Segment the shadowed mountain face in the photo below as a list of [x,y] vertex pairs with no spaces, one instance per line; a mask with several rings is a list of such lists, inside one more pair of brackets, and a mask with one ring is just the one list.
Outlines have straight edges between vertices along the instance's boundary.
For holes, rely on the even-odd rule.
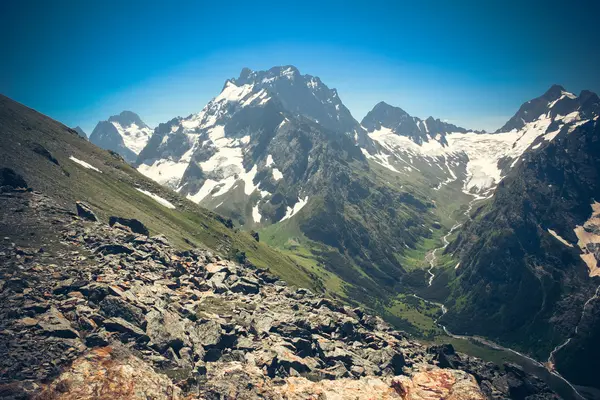
[[90,141],[100,147],[118,153],[130,164],[135,162],[137,155],[146,145],[152,134],[152,130],[142,121],[138,115],[130,111],[124,111],[117,115],[112,116],[106,121],[100,121],[96,126],[90,136]]
[[525,153],[517,167],[502,181],[490,203],[476,212],[473,222],[467,224],[447,250],[459,258],[460,262],[449,301],[449,312],[442,319],[452,332],[483,335],[511,345],[544,360],[555,350],[549,360],[560,372],[574,383],[599,387],[595,371],[600,370],[600,299],[597,295],[600,284],[599,264],[600,256],[600,226],[598,201],[600,197],[600,126],[597,113],[592,119],[579,125],[564,126],[552,141],[543,144],[539,150]]
[[582,119],[590,119],[600,108],[600,100],[595,93],[585,90],[578,96],[568,92],[561,85],[553,85],[548,91],[541,96],[523,104],[516,114],[501,128],[496,132],[507,132],[521,129],[524,125],[537,119],[544,114],[554,115],[562,115],[566,116],[581,111],[582,115]]

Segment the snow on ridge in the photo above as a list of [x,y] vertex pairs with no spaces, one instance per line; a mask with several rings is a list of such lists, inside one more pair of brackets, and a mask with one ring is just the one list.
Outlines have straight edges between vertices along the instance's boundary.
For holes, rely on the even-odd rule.
[[231,102],[238,102],[252,92],[254,85],[252,84],[247,84],[239,86],[236,85],[230,81],[227,81],[223,90],[218,96],[213,99],[213,102],[219,102],[223,100]]
[[139,154],[146,145],[152,135],[153,131],[151,128],[147,127],[140,128],[137,124],[133,123],[128,126],[124,127],[117,121],[110,121],[117,131],[122,138],[125,146],[136,154]]
[[294,71],[293,68],[289,67],[282,71],[281,70],[280,76],[285,77],[288,79],[293,79],[294,75]]
[[[514,129],[508,132],[489,134],[484,134],[473,132],[461,133],[457,132],[446,134],[448,145],[444,146],[436,140],[430,140],[419,145],[407,137],[395,134],[392,130],[384,127],[380,129],[369,133],[369,137],[381,146],[382,150],[372,155],[366,149],[361,149],[366,157],[394,172],[399,172],[396,165],[404,163],[403,171],[411,171],[413,157],[421,157],[428,164],[434,163],[443,170],[438,158],[444,157],[448,177],[446,181],[439,184],[435,189],[439,189],[445,184],[457,179],[456,174],[448,164],[448,157],[456,157],[464,154],[467,158],[466,171],[467,175],[463,183],[463,191],[468,194],[477,193],[487,195],[503,178],[503,172],[497,164],[502,159],[508,159],[512,160],[510,167],[514,167],[524,152],[537,140],[552,141],[560,131],[565,124],[570,124],[570,132],[585,121],[578,121],[581,117],[578,111],[564,116],[557,116],[553,118],[550,113],[544,114],[534,121],[527,123],[520,130]],[[551,124],[556,121],[560,122],[559,128],[553,131],[548,131]],[[538,143],[530,149],[537,149],[542,144]],[[391,160],[397,161],[393,166]]]
[[174,209],[176,208],[172,203],[160,196],[154,193],[138,188],[136,188],[136,190],[152,198],[160,204],[170,209]]
[[293,208],[288,206],[287,211],[285,215],[280,221],[280,222],[293,217],[295,215],[307,204],[309,197],[307,196],[303,199],[299,198],[297,202],[294,204]]
[[177,161],[170,159],[158,159],[160,160],[155,160],[150,164],[145,163],[138,166],[138,171],[144,175],[160,184],[173,188],[177,188],[182,177],[189,164],[189,161],[182,161],[184,160]]
[[99,169],[84,161],[76,158],[74,156],[70,156],[69,159],[82,166],[87,169],[91,169],[96,171],[100,173],[103,173]]

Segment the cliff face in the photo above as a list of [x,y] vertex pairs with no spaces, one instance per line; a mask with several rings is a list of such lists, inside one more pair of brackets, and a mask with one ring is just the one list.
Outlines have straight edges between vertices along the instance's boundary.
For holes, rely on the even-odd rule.
[[523,157],[520,163],[500,185],[491,203],[479,210],[446,251],[460,255],[460,261],[449,302],[449,311],[442,319],[453,332],[482,335],[518,348],[540,359],[548,360],[562,374],[576,384],[599,387],[595,372],[599,367],[599,299],[597,295],[600,283],[598,276],[598,200],[600,196],[600,127],[597,117],[592,121],[560,129],[555,139]]
[[236,261],[226,260],[206,250],[177,250],[162,236],[147,236],[141,222],[124,218],[111,220],[112,226],[98,220],[93,209],[79,202],[76,215],[43,194],[5,186],[0,200],[3,211],[0,273],[2,278],[0,310],[0,329],[3,338],[0,350],[0,393],[9,398],[111,398],[115,399],[240,398],[302,399],[342,392],[341,398],[360,397],[418,399],[444,394],[447,399],[513,398],[511,388],[524,385],[524,378],[537,384],[528,386],[540,398],[556,398],[542,383],[469,357],[456,355],[450,347],[429,349],[390,327],[379,318],[312,294],[309,290],[292,288],[272,275],[249,264],[242,253],[235,256]]

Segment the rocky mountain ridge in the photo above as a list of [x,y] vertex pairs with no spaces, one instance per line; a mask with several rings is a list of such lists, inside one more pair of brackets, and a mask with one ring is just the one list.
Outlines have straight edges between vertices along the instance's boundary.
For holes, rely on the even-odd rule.
[[418,121],[400,109],[380,103],[368,114],[364,121],[368,126],[369,136],[376,144],[376,151],[362,150],[367,158],[394,172],[405,175],[418,174],[424,176],[435,185],[436,190],[453,182],[461,184],[463,192],[482,197],[490,197],[500,181],[515,167],[523,154],[537,149],[545,143],[553,140],[563,126],[578,126],[593,118],[600,109],[600,101],[597,95],[588,91],[583,91],[579,97],[567,92],[560,86],[554,85],[544,95],[523,104],[519,110],[503,127],[493,134],[486,134],[479,132],[468,132],[464,129],[448,125],[441,125],[438,136],[427,134],[421,128],[422,121]]
[[468,130],[440,120],[432,118],[431,116],[424,120],[417,117],[413,117],[401,108],[392,106],[384,102],[380,102],[362,119],[361,124],[369,133],[380,129],[386,127],[392,130],[395,134],[408,137],[418,145],[431,140],[436,140],[442,144],[446,144],[445,135],[449,133],[466,133]]
[[479,334],[516,347],[548,362],[549,366],[556,369],[575,384],[598,387],[593,371],[598,370],[598,308],[600,304],[598,297],[598,247],[597,200],[600,196],[600,152],[599,143],[600,127],[597,112],[589,121],[562,126],[551,141],[542,143],[538,151],[526,153],[518,166],[502,181],[490,203],[476,211],[473,222],[468,223],[445,252],[456,253],[461,266],[456,271],[448,304],[449,312],[441,319],[454,332]]

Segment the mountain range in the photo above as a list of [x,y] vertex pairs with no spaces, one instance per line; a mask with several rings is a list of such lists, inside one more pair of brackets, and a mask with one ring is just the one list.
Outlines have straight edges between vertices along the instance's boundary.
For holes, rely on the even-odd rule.
[[[138,186],[137,192],[112,187],[120,200],[132,192],[162,205],[160,214],[148,208],[139,218],[149,220],[151,229],[162,228],[167,203],[177,211],[167,211],[169,230],[194,213],[200,213],[177,237],[185,243],[188,235],[201,235],[194,245],[207,241],[225,250],[232,259],[248,257],[294,285],[304,286],[347,304],[366,308],[408,333],[433,340],[450,337],[473,352],[482,351],[472,343],[466,344],[456,335],[482,337],[532,356],[576,385],[600,389],[594,378],[599,367],[600,297],[600,205],[599,97],[585,89],[577,96],[556,84],[539,97],[524,103],[506,124],[494,133],[475,131],[432,117],[423,120],[384,102],[377,103],[359,124],[336,93],[315,76],[301,74],[294,66],[282,66],[259,72],[244,68],[238,78],[227,79],[221,92],[197,113],[165,121],[152,130],[129,110],[99,123],[89,137],[90,143],[114,152],[94,160],[73,154],[71,162],[102,171],[120,156],[129,163],[127,180]],[[50,181],[63,182],[73,168],[65,168],[63,156]],[[102,212],[110,201],[88,193],[85,199]],[[25,166],[19,172],[38,185],[47,185]],[[131,213],[133,208],[124,203],[121,210]],[[102,176],[95,176],[96,184],[103,187]],[[585,392],[593,398],[593,388]]]

